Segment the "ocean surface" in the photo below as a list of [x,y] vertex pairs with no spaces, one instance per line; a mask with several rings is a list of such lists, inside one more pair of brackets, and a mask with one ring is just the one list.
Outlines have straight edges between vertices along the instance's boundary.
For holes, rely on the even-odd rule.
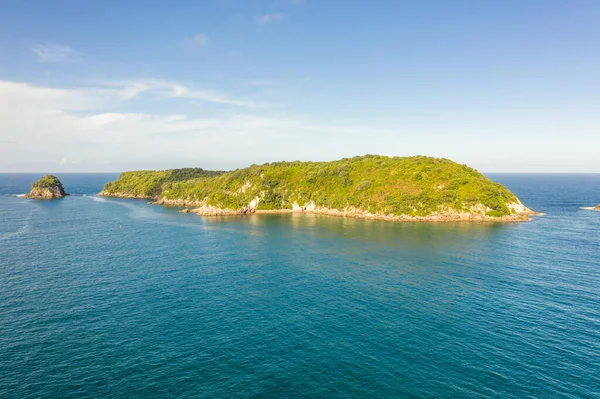
[[600,203],[600,175],[489,175],[508,187],[531,209],[546,213],[530,222],[515,224],[407,224],[306,215],[261,215],[210,219],[132,200],[100,198],[93,195],[117,175],[58,174],[72,196],[50,202],[19,198],[40,175],[0,175],[0,398],[146,398],[157,397],[234,398],[419,398],[600,398],[600,213],[579,208]]

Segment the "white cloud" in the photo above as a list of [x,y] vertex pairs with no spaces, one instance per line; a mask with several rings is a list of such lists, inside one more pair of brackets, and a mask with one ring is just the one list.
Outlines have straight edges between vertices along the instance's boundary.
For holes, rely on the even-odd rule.
[[0,108],[7,110],[17,109],[22,106],[29,108],[38,108],[42,110],[55,109],[59,109],[63,111],[79,111],[83,110],[96,109],[114,100],[114,91],[100,88],[88,88],[66,89],[53,88],[34,86],[22,82],[0,81]]
[[257,108],[263,108],[275,106],[275,104],[257,102],[232,99],[216,91],[204,90],[192,90],[184,86],[175,84],[175,85],[170,86],[170,97],[196,99],[208,102],[244,107]]
[[289,18],[286,14],[280,13],[273,13],[271,14],[264,14],[256,17],[255,20],[257,24],[263,25],[267,24],[274,23],[284,22],[289,20]]
[[141,82],[133,82],[123,85],[123,88],[119,92],[119,96],[124,99],[131,99],[136,97],[142,93],[146,91],[151,90],[151,88],[148,84]]
[[[172,91],[175,83],[160,81],[164,88],[153,80],[68,89],[37,86],[25,83],[0,81],[0,171],[16,172],[67,171],[95,171],[160,168],[194,166],[223,169],[279,160],[326,160],[368,153],[391,155],[422,154],[445,157],[489,170],[526,161],[528,170],[565,171],[598,170],[595,154],[598,142],[597,125],[590,120],[574,121],[566,117],[544,122],[521,120],[516,124],[499,120],[495,123],[466,121],[459,125],[416,123],[399,123],[391,130],[357,124],[355,120],[336,122],[332,113],[327,113],[328,122],[318,122],[311,118],[285,115],[270,109],[227,107],[217,113],[204,114],[200,113],[156,114],[146,107],[150,103],[141,97],[147,91],[190,97],[194,90]],[[462,143],[479,143],[482,135],[493,141],[492,152],[480,152],[478,157],[473,155],[471,146]],[[546,138],[544,152],[532,153],[530,149],[540,145],[540,137]],[[568,130],[576,131],[580,140],[573,141],[563,133]],[[569,160],[564,155],[565,145],[571,149]],[[120,107],[122,101],[127,101],[127,108]],[[124,112],[135,107],[138,112]]]
[[81,160],[77,159],[70,159],[66,157],[62,157],[59,162],[59,165],[63,165],[61,166],[68,165],[76,165],[81,163]]
[[278,104],[274,104],[250,100],[233,98],[223,93],[213,90],[192,88],[180,83],[167,80],[157,79],[141,79],[143,80],[125,81],[99,82],[109,87],[118,88],[119,97],[123,99],[132,99],[144,93],[152,92],[161,94],[168,98],[191,99],[212,103],[239,107],[256,108],[265,108],[279,106]]
[[71,58],[74,53],[73,49],[65,45],[49,44],[43,45],[37,45],[30,48],[31,51],[37,55],[39,59],[45,62],[52,62],[57,63],[71,61]]
[[209,37],[205,34],[201,33],[199,33],[192,38],[191,41],[195,46],[200,47],[206,46],[210,41]]
[[[186,166],[222,167],[241,166],[249,162],[306,157],[314,158],[336,155],[336,148],[315,145],[326,133],[330,139],[343,141],[346,145],[356,140],[365,140],[373,135],[361,133],[375,133],[377,129],[323,125],[302,118],[286,116],[255,115],[244,113],[231,113],[205,116],[176,114],[160,115],[147,112],[106,112],[107,107],[115,108],[128,91],[120,87],[109,89],[105,87],[62,89],[36,86],[24,83],[0,81],[0,142],[15,142],[9,146],[0,146],[0,170],[17,171],[51,170],[53,165],[59,165],[66,170],[101,170],[106,160],[111,159],[110,168],[114,170],[134,168],[152,168]],[[196,92],[182,89],[171,94],[186,97],[194,96]],[[153,87],[147,82],[134,87]],[[128,95],[131,102],[137,97]]]

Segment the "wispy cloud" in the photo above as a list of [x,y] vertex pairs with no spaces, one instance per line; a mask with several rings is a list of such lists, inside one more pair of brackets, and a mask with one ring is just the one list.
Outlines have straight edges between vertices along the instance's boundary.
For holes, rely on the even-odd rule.
[[119,96],[123,99],[131,99],[136,97],[140,94],[146,91],[151,90],[151,86],[145,83],[141,82],[133,82],[129,83],[123,84],[123,87],[119,91]]
[[215,103],[246,107],[260,107],[265,106],[258,103],[232,99],[218,92],[209,90],[194,90],[182,85],[174,83],[170,83],[166,82],[165,88],[169,91],[169,96],[175,98],[184,98],[195,99]]
[[210,43],[210,39],[207,35],[203,33],[200,33],[196,35],[191,39],[191,43],[198,47],[203,47],[209,44]]
[[43,45],[37,45],[30,48],[31,51],[37,55],[39,59],[45,62],[52,62],[56,63],[65,62],[71,61],[74,54],[74,50],[70,47],[64,45],[50,44]]
[[137,97],[143,93],[152,92],[161,94],[169,98],[190,99],[199,100],[205,102],[239,107],[256,108],[266,108],[279,106],[279,104],[268,103],[245,99],[234,98],[215,90],[192,88],[184,84],[168,80],[158,79],[144,79],[146,80],[123,81],[118,81],[104,82],[102,85],[110,87],[114,87],[121,99],[129,100]]
[[264,25],[274,23],[278,23],[285,22],[289,20],[289,18],[286,14],[280,13],[272,13],[268,14],[265,14],[258,16],[254,19],[257,24]]

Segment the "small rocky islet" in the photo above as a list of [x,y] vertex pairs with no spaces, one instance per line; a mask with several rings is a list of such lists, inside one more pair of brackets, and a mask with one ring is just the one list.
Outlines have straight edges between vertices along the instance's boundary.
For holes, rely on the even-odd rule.
[[149,199],[156,204],[186,208],[183,212],[208,216],[298,212],[394,221],[417,221],[430,222],[473,221],[508,222],[525,221],[537,213],[524,206],[515,195],[505,187],[492,181],[470,167],[445,159],[422,156],[404,157],[391,157],[375,155],[367,155],[326,162],[275,162],[229,171],[211,171],[198,168],[190,168],[155,171],[135,171],[122,173],[116,181],[107,183],[98,195],[112,197]]
[[48,174],[44,176],[32,184],[29,193],[24,196],[25,198],[34,199],[42,199],[46,200],[51,199],[57,199],[62,198],[69,195],[65,190],[60,180],[56,176]]

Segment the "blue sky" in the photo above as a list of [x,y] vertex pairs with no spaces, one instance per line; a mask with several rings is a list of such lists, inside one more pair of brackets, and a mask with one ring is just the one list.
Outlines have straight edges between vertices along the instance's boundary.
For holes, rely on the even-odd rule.
[[2,1],[0,5],[0,172],[114,171],[192,166],[226,169],[279,160],[327,160],[369,153],[404,156],[420,154],[448,158],[486,172],[600,172],[600,2],[572,0],[435,1],[233,0],[179,1]]

